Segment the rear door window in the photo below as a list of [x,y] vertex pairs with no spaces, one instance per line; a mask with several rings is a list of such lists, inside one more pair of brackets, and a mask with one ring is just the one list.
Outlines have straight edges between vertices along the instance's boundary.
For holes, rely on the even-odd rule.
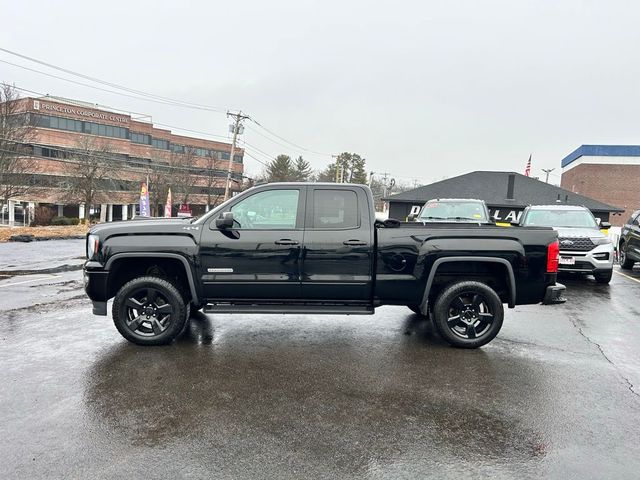
[[315,189],[313,193],[313,210],[312,223],[311,227],[315,229],[354,229],[360,226],[360,218],[359,214],[357,194],[353,190],[323,189]]

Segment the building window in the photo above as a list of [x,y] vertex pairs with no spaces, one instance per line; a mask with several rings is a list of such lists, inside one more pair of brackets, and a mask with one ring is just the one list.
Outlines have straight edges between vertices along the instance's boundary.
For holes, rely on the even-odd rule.
[[149,135],[138,133],[131,132],[131,142],[140,144],[151,145],[151,138]]
[[243,156],[241,155],[234,155],[234,163],[243,163]]
[[165,150],[169,150],[169,142],[166,140],[152,138],[151,143],[154,148],[162,149]]
[[171,151],[175,153],[185,154],[185,146],[183,145],[171,144]]
[[211,156],[212,152],[211,150],[202,148],[195,148],[194,150],[196,155],[200,156],[207,157]]
[[33,114],[31,117],[31,123],[35,126],[39,127],[70,131],[95,135],[105,136],[124,139],[128,138],[128,129],[122,127],[112,126],[108,126],[92,122],[69,119],[61,117]]

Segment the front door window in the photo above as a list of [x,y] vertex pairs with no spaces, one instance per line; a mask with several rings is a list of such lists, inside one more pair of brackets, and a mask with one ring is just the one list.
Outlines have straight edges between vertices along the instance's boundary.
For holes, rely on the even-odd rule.
[[243,229],[278,230],[288,230],[296,228],[296,222],[298,215],[298,208],[299,190],[271,190],[255,194],[239,202],[231,208],[236,222],[234,228]]

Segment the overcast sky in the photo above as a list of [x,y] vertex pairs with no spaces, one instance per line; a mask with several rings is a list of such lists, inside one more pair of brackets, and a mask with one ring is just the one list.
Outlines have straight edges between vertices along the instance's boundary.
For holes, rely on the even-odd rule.
[[[2,0],[1,47],[79,72],[154,94],[222,108],[242,109],[276,134],[307,149],[322,153],[357,152],[367,159],[367,170],[389,173],[400,181],[426,183],[478,169],[523,171],[530,153],[533,157],[532,175],[543,176],[542,168],[557,168],[550,180],[559,183],[560,159],[582,144],[637,144],[640,140],[638,116],[640,109],[640,3],[631,1],[392,1],[240,1],[172,2],[152,1],[66,2]],[[83,100],[150,115],[153,121],[225,136],[228,128],[224,114],[175,107],[125,97],[54,79],[0,62],[0,80],[34,91]],[[268,133],[249,122],[243,140],[270,155],[303,155],[318,170],[331,161],[331,157],[267,141]],[[0,60],[72,78],[37,64],[0,52]],[[250,157],[245,160],[247,172],[258,173],[263,167]],[[268,162],[264,154],[248,149],[255,157]]]

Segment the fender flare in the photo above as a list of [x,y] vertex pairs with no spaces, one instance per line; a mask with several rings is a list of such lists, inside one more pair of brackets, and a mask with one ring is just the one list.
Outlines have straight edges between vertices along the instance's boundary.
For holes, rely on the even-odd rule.
[[420,304],[420,309],[424,316],[428,314],[428,299],[431,288],[438,269],[442,264],[452,262],[470,262],[493,263],[497,263],[505,266],[507,271],[507,276],[509,291],[509,295],[508,308],[515,308],[516,293],[515,277],[511,263],[505,259],[493,257],[476,257],[468,256],[466,257],[446,257],[437,259],[434,263],[429,274],[422,300]]
[[196,288],[192,270],[188,260],[183,256],[178,254],[172,253],[139,252],[132,252],[130,253],[117,253],[108,259],[105,265],[105,270],[110,270],[110,266],[117,260],[124,258],[164,258],[177,259],[183,264],[189,285],[190,292],[192,296],[192,302],[198,303],[199,299]]

